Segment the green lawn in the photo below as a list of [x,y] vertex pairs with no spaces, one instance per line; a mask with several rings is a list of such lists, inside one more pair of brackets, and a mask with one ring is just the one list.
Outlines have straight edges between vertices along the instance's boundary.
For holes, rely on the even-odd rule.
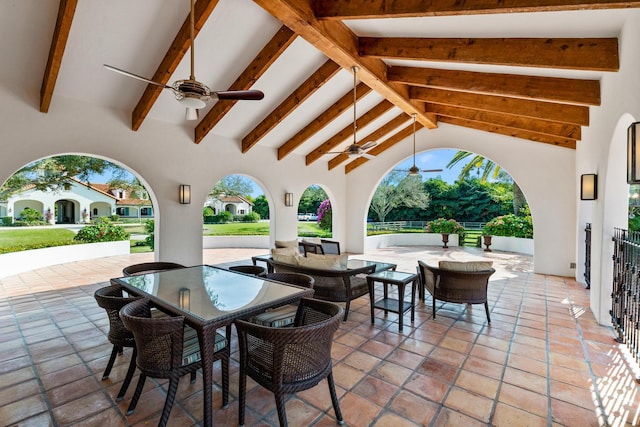
[[28,229],[16,228],[9,228],[5,229],[0,229],[0,253],[7,252],[12,252],[34,248],[39,248],[51,246],[58,246],[62,243],[72,244],[75,233],[71,230],[59,228]]
[[[256,223],[238,223],[216,224],[203,224],[203,235],[208,236],[248,235],[270,235],[269,222],[260,222]],[[331,234],[321,230],[316,222],[311,221],[307,222],[298,222],[298,235],[303,236],[309,236],[330,237]]]

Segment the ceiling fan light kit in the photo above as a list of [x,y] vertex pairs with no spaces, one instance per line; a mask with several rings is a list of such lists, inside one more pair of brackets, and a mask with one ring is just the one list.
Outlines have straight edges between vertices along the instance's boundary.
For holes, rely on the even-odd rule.
[[442,172],[442,169],[432,169],[422,170],[416,166],[416,141],[415,137],[416,133],[416,121],[417,113],[413,113],[411,116],[413,120],[413,165],[407,170],[395,170],[401,172],[408,172],[408,176],[419,176],[421,172]]
[[209,87],[195,79],[195,72],[194,21],[194,0],[191,0],[190,19],[190,53],[191,57],[190,72],[190,78],[176,81],[170,86],[146,78],[124,70],[105,64],[104,67],[112,71],[173,91],[176,99],[186,108],[186,112],[185,116],[186,120],[197,120],[199,117],[198,110],[206,107],[208,101],[212,99],[223,100],[260,100],[264,98],[264,93],[258,90],[220,91],[221,92],[211,91]]
[[350,157],[361,156],[371,159],[376,157],[372,155],[366,154],[366,150],[370,149],[377,145],[377,142],[373,141],[369,141],[361,145],[357,144],[357,116],[356,112],[357,94],[357,72],[361,69],[357,66],[352,66],[353,76],[353,142],[342,151],[340,152],[328,152],[324,154],[344,154]]

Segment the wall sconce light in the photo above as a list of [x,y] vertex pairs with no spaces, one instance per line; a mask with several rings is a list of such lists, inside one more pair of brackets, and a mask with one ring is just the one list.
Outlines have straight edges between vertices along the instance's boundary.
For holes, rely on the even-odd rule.
[[293,193],[286,192],[285,195],[284,200],[285,206],[289,207],[293,206]]
[[190,204],[191,202],[191,194],[190,185],[180,185],[179,188],[179,202],[182,204]]
[[181,288],[179,291],[179,307],[184,310],[189,311],[190,309],[190,289],[188,288]]
[[638,133],[640,130],[640,122],[635,122],[630,125],[628,129],[627,137],[627,183],[632,184],[640,183],[640,147],[636,146],[640,143],[638,139]]
[[597,174],[582,174],[581,177],[581,189],[580,187],[581,195],[581,200],[597,200]]

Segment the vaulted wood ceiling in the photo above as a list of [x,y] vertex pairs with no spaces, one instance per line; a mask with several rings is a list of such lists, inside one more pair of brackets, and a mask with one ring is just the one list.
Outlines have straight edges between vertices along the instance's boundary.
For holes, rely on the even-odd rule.
[[[227,90],[249,90],[299,36],[323,54],[327,60],[302,83],[291,89],[290,94],[242,138],[241,151],[248,152],[315,93],[343,69],[360,68],[356,97],[358,101],[374,90],[384,99],[358,116],[357,127],[362,128],[395,108],[402,112],[365,135],[358,134],[358,144],[375,139],[379,144],[367,153],[377,156],[412,134],[411,114],[416,114],[419,128],[435,129],[442,122],[575,150],[581,137],[581,127],[589,125],[589,107],[600,105],[600,83],[598,79],[557,77],[497,72],[484,72],[462,69],[468,65],[497,65],[530,69],[563,69],[583,71],[616,72],[619,67],[617,38],[469,38],[367,37],[359,35],[349,27],[349,20],[417,18],[439,16],[570,11],[574,10],[640,7],[640,1],[484,0],[465,2],[452,0],[433,2],[414,0],[391,1],[385,0],[253,0],[256,4],[277,19],[282,26],[231,84]],[[58,15],[42,85],[40,111],[48,112],[78,0],[60,0]],[[287,157],[344,112],[353,108],[353,90],[335,94],[336,101],[310,121],[298,124],[298,133],[282,140],[277,148],[278,160]],[[189,48],[189,16],[182,25],[151,78],[167,85]],[[221,101],[215,103],[194,128],[194,143],[200,143],[235,106],[236,101]],[[348,125],[307,151],[305,161],[308,166],[353,139],[353,125]],[[132,112],[131,125],[133,130],[139,130],[162,91],[158,86],[148,85]],[[215,12],[219,0],[197,0],[195,4],[195,35],[200,31]],[[365,157],[351,158],[343,153],[328,158],[328,169],[333,169],[347,162],[344,171],[348,173],[367,161]],[[398,65],[397,61],[426,62],[427,67]],[[450,67],[436,68],[432,63],[442,63]]]

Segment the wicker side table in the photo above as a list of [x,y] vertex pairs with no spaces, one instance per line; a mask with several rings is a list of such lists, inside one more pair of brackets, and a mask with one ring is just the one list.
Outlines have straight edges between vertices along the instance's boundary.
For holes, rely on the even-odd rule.
[[[369,290],[371,313],[371,323],[374,324],[374,309],[384,309],[385,315],[390,312],[399,314],[399,330],[403,330],[403,315],[407,310],[411,310],[411,322],[414,322],[415,312],[415,295],[418,277],[417,274],[387,270],[370,274],[366,277]],[[375,301],[375,291],[374,286],[375,282],[380,282],[383,284],[384,296],[381,300]],[[398,287],[398,299],[389,298],[388,293],[388,285],[394,285]],[[412,283],[411,302],[405,302],[404,297],[406,285]]]

